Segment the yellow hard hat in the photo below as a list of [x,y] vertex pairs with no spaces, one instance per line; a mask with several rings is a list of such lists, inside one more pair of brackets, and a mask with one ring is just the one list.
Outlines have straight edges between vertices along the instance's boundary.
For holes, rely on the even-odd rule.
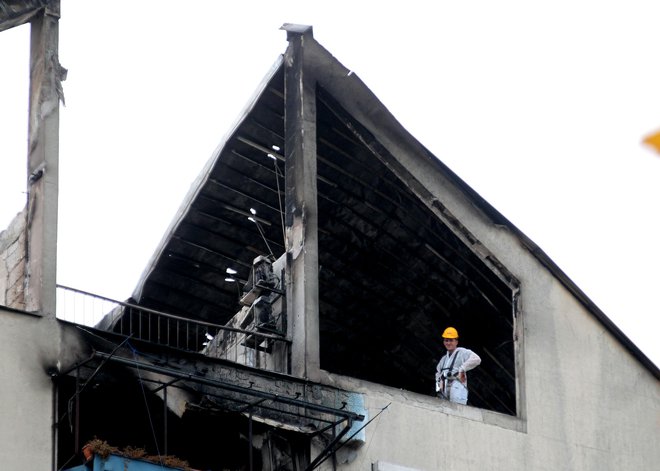
[[452,339],[456,339],[458,338],[458,334],[457,330],[453,327],[448,327],[443,331],[442,336],[443,338]]

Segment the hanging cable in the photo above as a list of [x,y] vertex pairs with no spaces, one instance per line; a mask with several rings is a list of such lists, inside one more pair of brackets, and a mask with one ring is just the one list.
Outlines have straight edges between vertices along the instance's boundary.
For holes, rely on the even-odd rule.
[[135,366],[138,376],[139,382],[144,400],[148,418],[150,427],[154,441],[155,446],[159,461],[160,466],[163,467],[164,465],[161,454],[159,448],[155,430],[152,419],[144,386],[138,362],[136,351],[129,342],[129,346],[133,355]]
[[323,463],[329,456],[333,455],[353,438],[373,421],[391,405],[391,401],[379,411],[373,418],[368,421],[361,427],[350,436],[342,443],[338,446],[332,450],[328,452],[328,454],[321,460],[317,463],[315,465],[313,468],[309,468],[309,471],[315,469]]
[[270,258],[275,262],[275,257],[273,252],[265,236],[265,234],[256,216],[257,211],[253,208],[250,208],[250,213],[253,215],[247,218],[256,225],[261,236],[266,245],[267,249],[268,249]]
[[[365,424],[365,426],[367,425],[379,415],[392,404],[390,402],[371,420]],[[368,455],[369,448],[373,440],[371,440],[368,444],[366,449],[361,460],[360,461],[361,464],[364,459],[364,457]],[[375,429],[373,430],[372,437],[375,436],[377,430],[380,423],[380,420],[376,425]],[[354,435],[349,438],[351,438],[355,435],[354,433]],[[357,431],[359,432],[361,429]]]
[[58,471],[62,471],[64,468],[66,466],[75,458],[79,455],[77,454],[73,454],[59,469],[58,467]]
[[286,240],[284,219],[284,215],[281,198],[280,187],[279,183],[280,175],[284,179],[285,177],[280,170],[277,162],[276,158],[272,158],[275,170],[277,190],[278,201],[280,212],[281,225],[282,229],[283,237],[283,244],[286,245]]
[[[103,367],[125,343],[126,344],[133,334],[131,334],[122,341],[121,343],[117,344],[110,342],[114,347],[109,356],[99,364],[92,374],[87,379],[81,387],[76,386],[77,388],[76,392],[67,400],[67,409],[58,420],[58,423],[62,421],[68,415],[70,428],[73,428],[72,420],[73,414],[73,401],[82,393]],[[81,364],[78,364],[74,367],[60,374],[65,375],[74,370],[87,363],[93,359],[96,353],[92,353],[91,357]],[[107,340],[80,326],[77,326],[79,330],[107,341]],[[77,372],[76,377],[78,382],[78,374]]]

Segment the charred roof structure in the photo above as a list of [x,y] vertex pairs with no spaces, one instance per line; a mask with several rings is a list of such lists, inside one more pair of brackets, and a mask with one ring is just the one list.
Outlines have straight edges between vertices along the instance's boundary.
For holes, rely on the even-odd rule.
[[[442,354],[440,333],[446,325],[456,326],[467,345],[478,348],[484,363],[471,375],[472,405],[512,415],[518,414],[517,351],[521,334],[519,282],[437,197],[438,189],[458,188],[497,228],[510,231],[645,363],[647,359],[534,243],[530,240],[409,134],[356,76],[313,39],[311,26],[284,25],[290,44],[286,54],[275,63],[242,116],[200,174],[153,257],[132,297],[138,306],[215,324],[229,323],[239,307],[236,282],[248,283],[254,258],[286,259],[285,273],[288,338],[293,340],[291,361],[284,372],[313,379],[317,368],[423,394],[432,394],[434,365]],[[420,170],[429,180],[420,179]],[[306,352],[296,358],[296,350]]]
[[[248,280],[253,259],[261,255],[280,257],[287,251],[286,236],[299,212],[307,230],[318,235],[304,239],[307,255],[318,253],[318,314],[321,369],[426,394],[433,392],[433,371],[442,349],[440,334],[445,325],[456,325],[470,345],[478,345],[485,359],[480,374],[474,374],[475,405],[515,415],[514,333],[516,282],[483,248],[406,169],[396,154],[413,149],[416,157],[456,179],[434,156],[408,135],[354,74],[340,64],[311,37],[311,28],[288,28],[293,50],[297,41],[303,43],[300,59],[290,52],[276,63],[248,109],[204,170],[171,227],[133,297],[137,305],[223,325],[237,312],[236,285],[225,279],[228,268],[237,279]],[[297,112],[287,91],[301,80],[304,85],[304,111],[299,119],[313,136],[303,160],[288,164],[293,159],[292,138],[287,136],[287,124]],[[290,174],[308,166],[310,190],[300,202],[293,202],[299,189]],[[303,62],[301,79],[288,72],[287,60]]]
[[[434,394],[434,367],[442,353],[440,333],[446,325],[456,326],[467,343],[478,345],[484,361],[473,377],[472,405],[513,416],[517,415],[515,348],[518,282],[406,167],[420,158],[435,169],[456,177],[399,125],[354,73],[345,68],[313,39],[311,26],[286,25],[290,46],[269,72],[246,111],[201,172],[131,298],[97,326],[110,332],[86,330],[77,333],[86,347],[86,358],[58,377],[62,412],[77,421],[71,435],[64,420],[59,421],[61,458],[99,429],[116,444],[128,445],[147,435],[149,430],[126,430],[120,425],[141,411],[116,404],[134,404],[142,391],[149,390],[150,420],[165,430],[156,440],[165,451],[195,457],[195,464],[211,468],[245,460],[245,428],[267,438],[267,450],[277,449],[281,458],[263,456],[264,466],[284,465],[286,469],[314,469],[357,433],[357,422],[365,422],[360,395],[318,383],[321,370],[430,396]],[[206,429],[227,429],[221,459],[197,446]],[[307,455],[308,440],[325,432],[327,443],[315,457]],[[263,303],[275,317],[261,324]],[[254,453],[250,451],[250,469],[271,469],[253,462]],[[95,411],[101,403],[114,420]],[[270,271],[264,286],[263,263]]]
[[[362,469],[366,459],[376,471],[403,469],[386,460],[402,461],[419,469],[486,467],[494,469],[598,469],[632,463],[641,470],[658,459],[651,431],[657,428],[647,407],[657,404],[658,369],[535,245],[415,139],[400,124],[359,79],[313,39],[311,26],[285,24],[289,45],[264,80],[250,105],[204,168],[145,271],[131,299],[119,303],[94,329],[54,319],[57,189],[57,110],[63,73],[56,54],[59,1],[46,2],[7,2],[0,5],[0,30],[30,21],[33,25],[29,204],[7,240],[0,236],[0,252],[12,254],[11,278],[26,291],[2,308],[0,336],[9,353],[8,374],[22,378],[0,395],[18,403],[0,432],[24,442],[35,433],[43,446],[39,461],[59,470],[76,465],[82,443],[99,434],[120,446],[144,446],[159,457],[173,452],[200,469],[265,470]],[[468,407],[432,397],[435,364],[443,352],[439,334],[448,324],[458,328],[462,342],[482,355],[482,365],[470,373],[470,401]],[[624,369],[641,394],[610,386],[613,367]],[[392,404],[391,414],[383,419],[385,434],[366,427]],[[585,352],[577,363],[571,347],[583,340]],[[612,436],[609,450],[592,439]],[[23,410],[37,410],[23,423]],[[621,345],[643,368],[622,353]]]

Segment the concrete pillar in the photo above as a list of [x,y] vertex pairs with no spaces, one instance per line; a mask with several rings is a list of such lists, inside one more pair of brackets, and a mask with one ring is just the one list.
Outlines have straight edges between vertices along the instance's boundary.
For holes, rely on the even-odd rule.
[[27,232],[25,310],[55,317],[57,235],[59,132],[59,102],[62,97],[61,81],[65,78],[66,71],[60,65],[58,59],[58,24],[60,9],[58,0],[49,2],[47,6],[31,19],[30,80],[28,150],[28,199],[26,228]]
[[291,374],[316,381],[319,377],[320,356],[319,349],[318,236],[316,137],[316,79],[305,72],[305,41],[313,40],[311,27],[285,25],[288,35],[289,45],[285,54],[284,66],[285,90],[285,200],[287,308],[288,330],[293,342],[291,354]]

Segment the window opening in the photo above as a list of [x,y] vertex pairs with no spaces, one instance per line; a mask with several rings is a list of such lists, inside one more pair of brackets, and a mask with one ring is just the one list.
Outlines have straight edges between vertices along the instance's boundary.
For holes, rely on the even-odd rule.
[[469,372],[469,405],[516,415],[516,391],[514,349],[514,287],[469,248],[467,244],[414,194],[372,151],[380,144],[323,90],[317,91],[317,141],[318,163],[320,339],[321,349],[321,369],[423,394],[435,395],[435,366],[445,352],[441,336],[444,327],[453,326],[460,332],[459,345],[475,351],[482,359],[481,366]]

